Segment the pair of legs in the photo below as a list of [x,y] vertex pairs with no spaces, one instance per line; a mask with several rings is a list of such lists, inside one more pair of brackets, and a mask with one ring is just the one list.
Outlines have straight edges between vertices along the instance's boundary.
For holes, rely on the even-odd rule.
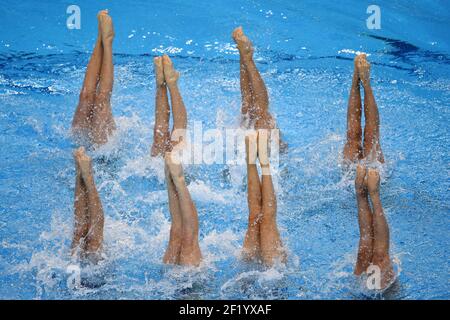
[[87,258],[93,262],[97,262],[100,256],[103,240],[104,217],[102,204],[97,190],[95,185],[91,158],[85,152],[84,148],[80,146],[74,153],[76,172],[75,199],[74,203],[75,219],[75,223],[72,247],[72,256],[79,254],[83,258]]
[[[366,58],[366,54],[361,54],[356,57],[354,61],[354,70],[348,106],[347,121],[347,141],[344,150],[344,160],[352,162],[363,159],[370,161],[378,161],[384,164],[384,157],[380,145],[379,114],[377,106],[370,83],[370,65]],[[362,144],[362,128],[361,124],[362,108],[360,88],[361,83],[364,89],[364,113],[365,119],[364,138]]]
[[[245,124],[247,128],[262,129],[275,129],[276,125],[275,121],[269,110],[269,98],[266,86],[259,72],[253,59],[253,54],[254,50],[251,42],[243,32],[242,27],[238,27],[233,31],[232,36],[237,45],[240,55],[240,84],[242,100],[241,114],[242,118],[242,124]],[[280,139],[280,151],[284,153],[287,149],[287,144]]]
[[[380,181],[379,172],[375,169],[368,169],[363,165],[358,165],[355,186],[358,210],[358,217],[360,233],[360,237],[357,261],[354,273],[359,275],[366,271],[371,264],[378,266],[381,272],[381,288],[387,287],[393,277],[393,271],[389,255],[389,230],[380,199],[379,188]],[[349,162],[364,160],[370,162],[377,161],[384,164],[384,158],[380,144],[379,114],[370,83],[370,67],[365,54],[356,56],[354,63],[354,71],[348,106],[347,123],[347,142],[344,148],[344,159]],[[364,106],[365,124],[363,142],[361,146],[362,129],[361,125],[362,107],[360,89],[360,83],[364,89]],[[372,203],[372,209],[369,203],[369,196]]]
[[75,112],[72,124],[72,129],[75,134],[88,138],[93,144],[100,145],[106,143],[109,136],[115,128],[115,123],[112,114],[110,103],[114,77],[112,55],[112,44],[114,36],[112,21],[106,9],[98,13],[98,35],[95,46],[88,65],[79,98],[79,103]]
[[256,130],[260,128],[269,129],[275,129],[275,122],[269,111],[269,99],[267,90],[264,82],[259,72],[253,59],[253,54],[254,50],[252,44],[248,38],[243,32],[242,27],[238,27],[233,31],[232,36],[237,45],[240,55],[240,83],[242,99],[242,106],[241,111],[243,118],[247,120],[249,126],[254,126]]
[[[248,134],[245,139],[246,149],[248,199],[249,215],[248,229],[244,239],[243,250],[243,255],[246,260],[260,260],[266,265],[271,266],[277,261],[285,262],[286,256],[276,223],[277,201],[273,185],[270,169],[268,151],[269,131],[265,129],[259,129],[256,133]],[[259,158],[262,174],[261,181],[259,176],[256,164],[257,158]]]
[[[356,266],[354,272],[357,276],[366,272],[370,265],[378,266],[380,271],[380,284],[382,289],[388,286],[394,278],[394,274],[389,254],[389,230],[387,222],[381,202],[379,190],[380,186],[380,176],[376,169],[368,169],[362,165],[358,165],[355,186],[358,210],[358,216],[360,232],[360,238]],[[369,203],[369,197],[371,201],[372,209]]]
[[[182,165],[175,159],[175,155],[181,147],[187,124],[187,114],[177,83],[180,74],[174,69],[172,62],[168,56],[154,58],[156,82],[156,96],[154,140],[151,152],[152,156],[165,156],[165,172],[171,218],[172,222],[168,247],[163,258],[164,263],[196,266],[200,264],[201,254],[198,239],[198,215],[185,181]],[[173,118],[173,125],[172,136],[169,132],[170,109],[167,88],[170,94]]]

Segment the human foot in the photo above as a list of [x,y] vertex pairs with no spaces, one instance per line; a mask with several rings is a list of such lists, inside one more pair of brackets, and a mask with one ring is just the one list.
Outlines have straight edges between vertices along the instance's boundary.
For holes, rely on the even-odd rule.
[[359,78],[364,86],[365,86],[370,83],[370,64],[367,60],[367,58],[366,54],[359,54],[355,59],[355,67],[357,67]]
[[77,165],[77,168],[79,168],[82,178],[88,186],[88,182],[92,179],[92,161],[90,157],[86,154],[84,147],[80,147],[74,151],[74,158]]
[[156,81],[157,86],[161,86],[163,85],[165,80],[164,77],[163,61],[162,57],[155,57],[154,60],[154,69]]
[[174,69],[173,64],[173,63],[169,57],[170,56],[164,55],[162,58],[163,67],[164,75],[165,80],[168,85],[175,84],[177,81],[179,77],[179,72]]
[[369,168],[367,174],[367,187],[370,194],[379,194],[380,178],[378,170],[371,168]]
[[103,44],[110,43],[111,43],[114,37],[114,32],[112,20],[108,13],[108,10],[103,10],[99,12],[98,16]]
[[98,12],[97,16],[98,24],[98,36],[97,40],[101,42],[102,38],[102,31],[101,16],[105,14],[107,15],[108,14],[108,10],[106,9]]
[[253,54],[254,49],[253,48],[252,44],[248,37],[243,33],[243,31],[242,27],[239,27],[233,30],[232,37],[233,39],[236,43],[241,55],[243,55],[247,57],[251,57]]

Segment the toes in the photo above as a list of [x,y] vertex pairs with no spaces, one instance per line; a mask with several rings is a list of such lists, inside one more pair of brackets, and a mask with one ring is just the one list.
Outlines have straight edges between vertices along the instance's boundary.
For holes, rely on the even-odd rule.
[[163,62],[161,57],[154,57],[154,63],[157,68],[163,67],[162,66],[162,62]]
[[76,149],[75,149],[73,153],[75,157],[76,156],[79,156],[85,153],[85,151],[84,147],[80,147]]
[[163,60],[164,65],[169,67],[172,68],[173,66],[173,64],[169,56],[165,54],[164,54],[162,58]]
[[372,179],[374,180],[378,180],[379,178],[379,174],[378,170],[373,168],[369,168],[368,173],[368,178],[372,180]]
[[242,26],[237,27],[232,33],[232,37],[234,38],[237,38],[243,35],[243,30]]

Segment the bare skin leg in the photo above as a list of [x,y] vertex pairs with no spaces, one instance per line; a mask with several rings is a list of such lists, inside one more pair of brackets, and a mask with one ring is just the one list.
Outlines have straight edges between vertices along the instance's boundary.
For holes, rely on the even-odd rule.
[[[165,152],[169,150],[170,141],[169,124],[170,108],[164,74],[162,57],[155,57],[154,62],[156,82],[156,96],[154,138],[151,155],[154,156],[164,156]],[[165,165],[165,174],[168,191],[169,209],[171,216],[171,225],[169,243],[162,261],[167,264],[179,264],[182,239],[182,222],[181,209],[179,203],[179,198],[168,167],[169,166]]]
[[362,151],[361,140],[362,136],[361,119],[362,111],[361,104],[360,83],[358,67],[361,56],[362,55],[358,55],[355,59],[354,64],[354,70],[351,89],[350,90],[350,95],[348,103],[347,122],[347,140],[346,144],[344,148],[344,159],[348,161],[353,162],[358,160],[362,158]]
[[85,249],[85,253],[87,257],[96,262],[98,259],[102,248],[103,238],[104,216],[102,204],[96,188],[93,175],[91,158],[85,153],[84,148],[79,148],[73,153],[81,173],[81,177],[86,188],[87,201],[88,221],[89,226],[85,241],[86,242]]
[[112,113],[110,101],[113,85],[114,73],[112,53],[112,44],[114,36],[113,26],[111,17],[106,13],[99,16],[101,26],[103,50],[100,78],[96,95],[95,97],[92,120],[92,129],[91,138],[93,143],[99,145],[106,143],[109,137],[115,128],[115,124]]
[[78,251],[83,252],[85,249],[85,242],[89,228],[89,217],[87,201],[87,192],[86,187],[82,178],[80,169],[77,161],[75,158],[76,174],[75,195],[74,208],[75,218],[73,239],[71,247],[72,251],[72,256],[74,256]]
[[373,208],[373,220],[374,240],[372,264],[378,266],[381,270],[381,288],[384,289],[391,283],[394,278],[394,274],[389,253],[389,229],[387,221],[385,217],[379,194],[380,182],[380,177],[378,171],[375,169],[368,169],[367,178],[367,185]]
[[[255,129],[261,128],[261,124],[269,125],[269,129],[275,128],[275,123],[269,111],[269,99],[266,86],[253,60],[253,47],[249,39],[245,36],[241,27],[234,29],[232,36],[238,47],[240,54],[241,64],[244,64],[244,75],[246,76],[241,78],[241,87],[243,81],[245,86],[240,88],[244,98],[244,92],[245,94],[245,100],[242,102],[248,105],[250,102],[247,92],[251,92],[252,96],[252,102],[250,105],[254,108],[250,108],[249,113],[250,116],[254,116],[255,118],[250,120],[256,120]],[[241,76],[242,76],[242,68],[241,70]]]
[[[202,258],[198,241],[198,232],[199,232],[197,211],[185,182],[184,173],[181,164],[172,161],[172,154],[166,151],[165,160],[167,173],[166,177],[169,193],[169,200],[172,200],[171,211],[172,219],[172,226],[174,229],[174,234],[173,239],[179,239],[181,234],[181,246],[179,250],[179,256],[178,263],[182,265],[198,266]],[[187,124],[187,113],[180,93],[177,84],[179,73],[174,69],[173,64],[168,56],[164,55],[162,59],[163,63],[164,78],[170,91],[173,119],[173,132],[176,130],[186,130]],[[181,140],[178,139],[172,143],[176,146]],[[179,231],[179,221],[181,216],[181,233]],[[176,247],[178,241],[174,240],[173,247]]]
[[170,141],[169,132],[169,126],[170,108],[168,98],[167,87],[165,81],[163,67],[163,61],[162,57],[154,57],[154,63],[156,82],[155,115],[154,138],[151,154],[153,157],[158,156],[164,156],[164,154],[167,150],[168,145]]
[[276,218],[277,210],[277,201],[273,185],[269,162],[268,149],[269,134],[267,130],[258,130],[258,155],[262,172],[262,180],[261,184],[262,196],[262,217],[260,227],[261,251],[262,260],[264,264],[271,266],[278,260],[284,263],[286,260],[286,254],[282,244],[277,226]]
[[182,242],[182,215],[180,205],[180,200],[174,183],[171,176],[170,171],[167,165],[165,165],[165,172],[166,180],[168,191],[169,209],[171,216],[171,225],[169,242],[168,247],[165,254],[163,258],[163,262],[167,264],[180,264],[180,257]]
[[93,52],[88,64],[79,98],[79,103],[75,112],[72,124],[72,129],[74,133],[88,135],[90,134],[91,120],[95,97],[97,89],[97,85],[99,80],[103,54],[102,33],[101,29],[100,16],[106,13],[104,10],[98,13],[97,17],[99,21],[98,28],[98,35]]
[[196,208],[192,200],[188,189],[186,185],[183,170],[181,164],[177,164],[172,161],[172,156],[170,153],[166,153],[166,165],[168,166],[173,182],[175,186],[179,201],[179,206],[181,210],[182,230],[181,234],[182,238],[181,243],[181,247],[179,259],[179,263],[182,265],[198,266],[200,263],[202,258],[198,241],[198,234],[199,230],[198,225],[198,216]]
[[378,160],[379,162],[384,163],[384,158],[380,144],[379,114],[377,106],[370,83],[370,65],[365,56],[364,53],[358,61],[358,65],[359,77],[364,88],[364,107],[365,123],[364,134],[363,153],[364,157],[370,161]]
[[[248,72],[246,66],[244,55],[248,54],[246,49],[238,46],[240,54],[240,83],[242,103],[241,111],[242,121],[243,125],[244,123],[248,126],[253,124],[247,122],[253,122],[256,117],[254,104],[253,99],[253,94],[250,80]],[[237,28],[233,33],[233,38],[238,36],[242,31],[242,27],[241,29]]]
[[[269,110],[269,98],[266,86],[259,72],[253,59],[253,54],[254,50],[251,42],[243,32],[242,27],[238,27],[233,31],[232,36],[238,47],[240,54],[240,77],[242,101],[242,105],[241,114],[248,114],[249,122],[250,127],[254,127],[254,129],[275,129],[276,125],[275,120]],[[287,143],[280,138],[279,141],[279,150],[283,153],[287,151],[288,147]]]
[[245,140],[246,145],[247,163],[247,196],[249,212],[248,228],[244,239],[243,250],[243,258],[249,261],[261,259],[260,228],[260,223],[262,216],[262,206],[261,185],[256,165],[257,153],[257,144],[256,140],[257,134],[253,134],[255,135],[247,136]]
[[[173,64],[170,58],[166,54],[161,58],[163,59],[164,75],[170,94],[172,110],[173,121],[173,125],[172,136],[175,130],[186,130],[187,126],[187,114],[185,106],[178,87],[177,83],[179,76],[179,72],[174,69]],[[182,140],[178,139],[177,141],[172,141],[172,143],[176,144]]]
[[355,275],[360,275],[365,272],[366,272],[372,260],[373,250],[373,224],[372,214],[369,203],[367,187],[366,169],[364,166],[358,165],[356,172],[355,187],[358,210],[358,217],[360,236],[357,260],[354,272]]

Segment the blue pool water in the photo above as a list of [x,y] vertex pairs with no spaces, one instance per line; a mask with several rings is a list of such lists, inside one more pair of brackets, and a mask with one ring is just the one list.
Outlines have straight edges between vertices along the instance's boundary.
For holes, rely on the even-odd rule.
[[[355,51],[367,52],[372,63],[374,91],[380,111],[382,144],[387,162],[381,190],[383,203],[390,225],[393,257],[398,274],[398,282],[379,299],[449,299],[449,204],[450,41],[448,37],[450,10],[446,1],[376,1],[381,9],[381,30],[368,30],[365,24],[367,1],[260,1],[240,0],[218,1],[136,1],[127,5],[102,1],[75,1],[81,7],[81,30],[66,29],[66,9],[72,2],[23,0],[19,2],[0,1],[0,270],[0,298],[39,299],[218,299],[274,298],[279,299],[359,299],[372,298],[351,275],[359,238],[352,177],[342,173],[340,153],[345,141],[347,99]],[[238,54],[229,34],[237,25],[242,25],[256,46],[256,59],[270,92],[271,107],[290,147],[288,154],[281,157],[279,169],[275,177],[279,204],[278,221],[283,240],[289,252],[288,265],[267,269],[242,263],[239,256],[247,221],[244,168],[221,165],[188,166],[189,187],[198,209],[200,222],[200,243],[205,260],[199,271],[163,266],[161,260],[168,238],[170,223],[161,162],[149,158],[154,118],[154,80],[152,56],[164,53],[170,54],[182,75],[180,85],[191,121],[202,121],[204,129],[236,127],[240,105]],[[72,157],[73,144],[69,131],[85,69],[96,35],[96,11],[108,7],[115,24],[115,83],[112,104],[119,130],[111,142],[91,155],[108,161],[95,161],[96,180],[105,208],[105,244],[107,258],[91,278],[89,286],[76,290],[68,288],[69,249],[73,224],[74,167]]]

